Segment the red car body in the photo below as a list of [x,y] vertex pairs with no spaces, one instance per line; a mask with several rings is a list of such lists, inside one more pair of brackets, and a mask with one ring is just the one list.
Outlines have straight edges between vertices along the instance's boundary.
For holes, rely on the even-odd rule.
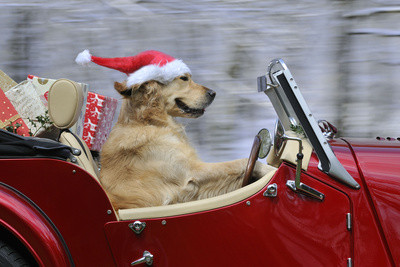
[[[87,172],[75,164],[57,159],[45,158],[0,158],[0,227],[8,233],[7,237],[16,239],[38,266],[128,266],[143,256],[144,251],[149,251],[154,257],[151,266],[400,266],[400,258],[400,143],[398,139],[331,139],[329,143],[338,160],[360,186],[358,190],[334,179],[320,170],[318,157],[313,151],[307,171],[301,172],[301,181],[324,194],[322,201],[294,191],[285,184],[296,177],[296,165],[289,162],[282,162],[267,185],[260,191],[241,201],[225,206],[181,215],[139,219],[141,223],[146,222],[146,228],[139,234],[133,232],[130,225],[138,219],[119,220],[105,192],[99,182]],[[268,197],[264,194],[270,184],[276,184],[276,196]],[[137,266],[147,266],[145,262]]]

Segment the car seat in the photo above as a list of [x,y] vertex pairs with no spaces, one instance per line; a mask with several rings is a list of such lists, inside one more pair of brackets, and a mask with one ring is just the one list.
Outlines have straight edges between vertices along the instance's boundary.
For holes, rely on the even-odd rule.
[[55,81],[49,90],[48,97],[48,105],[49,115],[55,127],[61,131],[58,140],[61,143],[81,150],[81,154],[79,156],[75,156],[77,164],[88,172],[98,180],[99,173],[99,169],[86,143],[78,136],[70,131],[69,128],[73,126],[77,122],[83,105],[83,100],[84,98],[81,86],[73,81],[66,79],[60,79]]

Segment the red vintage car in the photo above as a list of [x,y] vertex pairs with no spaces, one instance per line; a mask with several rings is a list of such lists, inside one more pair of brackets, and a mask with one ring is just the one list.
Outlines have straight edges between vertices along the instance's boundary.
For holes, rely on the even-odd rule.
[[281,59],[272,60],[265,76],[258,77],[258,90],[269,97],[279,118],[274,132],[274,144],[270,152],[271,138],[267,130],[263,130],[256,136],[248,166],[248,173],[257,158],[268,155],[266,161],[276,169],[254,182],[230,193],[209,199],[174,205],[115,211],[97,178],[96,170],[81,160],[83,154],[90,163],[91,159],[77,137],[77,142],[68,144],[61,137],[56,141],[40,138],[21,137],[4,131],[0,133],[0,266],[174,266],[400,266],[400,138],[365,139],[335,138],[336,128],[326,121],[316,121],[303,98],[290,71]]

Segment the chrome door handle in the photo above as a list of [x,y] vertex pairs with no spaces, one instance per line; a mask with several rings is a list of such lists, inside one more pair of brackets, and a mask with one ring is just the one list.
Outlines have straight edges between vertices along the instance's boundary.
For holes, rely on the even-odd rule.
[[144,251],[143,253],[143,257],[137,260],[132,262],[131,265],[132,266],[137,265],[143,263],[145,263],[150,266],[151,265],[153,264],[153,258],[154,256],[148,251]]

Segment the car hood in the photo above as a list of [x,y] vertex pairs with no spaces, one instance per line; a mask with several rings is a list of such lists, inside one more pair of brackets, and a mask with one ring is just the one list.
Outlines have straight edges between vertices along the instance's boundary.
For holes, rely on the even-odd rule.
[[[389,140],[387,139],[366,139],[346,138],[345,140],[350,146],[353,151],[358,167],[368,186],[373,186],[374,189],[379,184],[387,190],[392,191],[394,185],[400,186],[400,141],[393,138]],[[400,187],[397,187],[395,191],[400,192]]]
[[360,173],[363,178],[364,182],[362,186],[370,194],[373,205],[379,218],[387,240],[391,248],[398,245],[400,237],[400,227],[397,226],[400,221],[400,140],[393,138],[379,138],[375,139],[343,139],[349,144],[353,151]]

